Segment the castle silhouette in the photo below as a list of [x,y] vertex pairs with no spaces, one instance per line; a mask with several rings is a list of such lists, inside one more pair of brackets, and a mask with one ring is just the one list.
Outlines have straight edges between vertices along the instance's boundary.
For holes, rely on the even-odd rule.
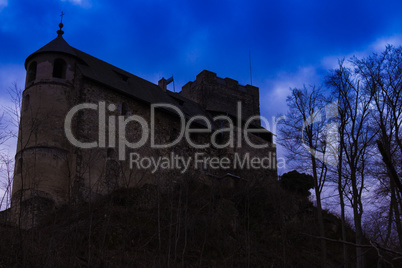
[[[244,183],[256,183],[276,178],[276,148],[272,141],[272,133],[261,127],[258,88],[251,85],[241,86],[234,79],[217,77],[215,73],[205,70],[198,74],[195,81],[187,83],[179,93],[169,91],[166,86],[169,81],[162,78],[157,85],[107,63],[69,45],[64,39],[61,23],[56,38],[26,58],[25,65],[27,72],[21,112],[12,195],[11,214],[12,221],[28,228],[35,225],[41,215],[63,205],[84,201],[91,201],[120,187],[134,187],[158,183],[165,186],[190,177],[211,184],[220,181],[233,188]],[[145,159],[160,159],[172,162],[153,170],[139,165],[148,163]],[[179,139],[183,126],[183,122],[204,131],[193,132],[186,138]],[[247,138],[255,144],[269,144],[264,148],[255,148],[244,142],[244,128],[250,129]],[[250,168],[248,163],[253,157],[265,161],[263,168]],[[153,137],[140,146],[133,148],[144,136],[144,132]],[[210,144],[212,139],[218,144],[200,148],[189,144],[188,139],[196,145]],[[167,144],[176,142],[175,146],[155,148],[151,143]],[[221,162],[212,167],[211,159],[225,160],[225,167]],[[195,162],[184,171],[185,161],[189,159]],[[252,116],[256,117],[246,125],[245,121]],[[74,108],[87,103],[83,108]],[[128,138],[122,141],[121,134]],[[237,142],[229,144],[231,138]],[[145,125],[153,130],[148,132]],[[178,168],[172,164],[184,167]]]

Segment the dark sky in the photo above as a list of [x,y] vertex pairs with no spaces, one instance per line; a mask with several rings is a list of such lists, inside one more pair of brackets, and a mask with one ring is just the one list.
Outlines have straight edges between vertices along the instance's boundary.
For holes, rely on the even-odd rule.
[[25,72],[23,64],[26,57],[56,37],[60,12],[64,11],[64,38],[72,46],[155,83],[162,77],[174,75],[176,91],[180,89],[186,82],[194,80],[196,75],[204,69],[211,70],[221,77],[230,77],[244,84],[250,83],[249,54],[251,50],[253,85],[260,87],[262,114],[268,117],[285,112],[285,98],[290,88],[318,82],[328,69],[334,67],[338,58],[349,57],[355,54],[363,55],[377,49],[383,49],[388,42],[399,46],[402,35],[402,1],[305,1],[298,0],[288,1],[219,1],[213,0],[193,1],[155,1],[75,0],[53,1],[0,0],[0,97],[7,98],[4,93],[14,80],[23,87]]
[[[64,39],[72,46],[121,68],[155,83],[161,78],[174,75],[176,92],[188,81],[193,81],[198,73],[205,69],[216,72],[219,77],[231,77],[243,85],[250,83],[249,51],[251,55],[253,85],[260,87],[260,102],[261,113],[272,124],[272,117],[286,113],[286,98],[290,88],[320,83],[327,70],[336,66],[338,59],[355,55],[361,57],[373,52],[383,50],[387,44],[402,45],[402,1],[341,0],[335,1],[284,0],[280,1],[258,0],[241,1],[195,0],[164,1],[156,0],[137,1],[113,0],[45,0],[39,1],[17,0],[0,0],[0,107],[11,104],[7,91],[15,82],[23,89],[25,78],[24,62],[26,57],[56,37],[61,11],[65,13],[64,20]],[[10,141],[9,153],[13,158],[15,151],[15,141]]]
[[286,112],[286,98],[291,88],[320,82],[327,70],[336,66],[338,58],[367,55],[376,50],[383,50],[386,44],[400,45],[402,41],[402,1],[311,1],[305,0],[259,1],[253,0],[243,1],[191,0],[167,1],[149,0],[145,1],[87,0],[47,0],[39,1],[17,0],[0,0],[0,104],[8,104],[7,91],[15,81],[22,88],[25,80],[24,62],[26,57],[56,37],[61,11],[65,13],[63,20],[65,33],[63,37],[72,46],[155,83],[161,78],[174,75],[176,92],[188,81],[193,81],[196,75],[204,69],[216,72],[219,77],[230,77],[242,84],[250,84],[249,51],[251,55],[253,85],[260,87],[261,114],[271,121],[272,117]]

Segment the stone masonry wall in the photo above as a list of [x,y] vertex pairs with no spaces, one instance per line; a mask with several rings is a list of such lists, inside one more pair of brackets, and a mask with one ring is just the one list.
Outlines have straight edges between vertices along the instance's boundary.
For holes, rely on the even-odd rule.
[[194,82],[188,82],[182,89],[181,95],[200,104],[205,109],[209,111],[222,112],[220,113],[236,116],[237,112],[236,108],[239,101],[242,103],[242,119],[247,120],[250,116],[260,115],[259,100],[259,92],[258,88],[250,85],[243,86],[239,85],[237,81],[229,78],[224,78],[224,79],[217,77],[215,73],[205,70],[198,74]]
[[[112,136],[109,135],[110,121],[104,131],[106,143],[104,148],[86,149],[79,149],[80,165],[76,171],[76,179],[73,186],[72,194],[82,199],[92,199],[99,195],[105,194],[119,187],[134,187],[149,183],[156,183],[167,184],[187,178],[196,178],[208,183],[229,174],[245,179],[262,181],[271,179],[276,177],[276,147],[271,143],[267,149],[254,149],[247,145],[243,139],[240,147],[218,149],[211,146],[209,148],[197,149],[189,145],[185,139],[181,140],[177,145],[169,148],[151,148],[150,139],[142,146],[135,149],[125,148],[125,160],[119,160],[118,132],[112,140],[112,144],[108,143]],[[82,91],[82,101],[97,104],[105,101],[106,115],[106,120],[112,119],[115,123],[115,129],[119,130],[118,117],[121,116],[124,120],[133,115],[139,115],[151,128],[150,105],[90,81],[85,81]],[[176,139],[181,128],[180,121],[178,117],[165,111],[157,111],[155,118],[155,142],[158,144],[171,142]],[[135,165],[130,167],[130,154],[134,154],[140,158],[156,159],[163,157],[178,156],[191,161],[189,168],[183,173],[181,169],[173,168],[161,168],[153,172],[153,168],[139,168]],[[80,116],[80,121],[77,125],[75,132],[81,141],[97,141],[99,137],[99,112],[92,110],[84,110]],[[125,135],[130,143],[139,141],[143,133],[142,127],[136,122],[129,122],[127,126]],[[249,166],[250,158],[265,158],[270,158],[270,168],[255,169]],[[219,169],[207,162],[212,158],[217,159],[227,158],[230,163],[227,168]],[[193,138],[197,144],[210,143],[211,134],[197,134]],[[251,134],[251,140],[260,144],[267,142]],[[196,164],[197,155],[201,159],[207,159]],[[108,110],[110,104],[117,108],[113,111]],[[237,142],[237,130],[235,130],[234,137]],[[222,143],[229,137],[225,134]],[[269,160],[265,160],[266,167]],[[124,109],[126,114],[122,115]],[[253,170],[252,175],[249,170]]]

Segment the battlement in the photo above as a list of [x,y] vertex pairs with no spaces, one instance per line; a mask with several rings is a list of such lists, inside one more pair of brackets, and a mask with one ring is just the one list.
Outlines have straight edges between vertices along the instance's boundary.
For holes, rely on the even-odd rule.
[[258,94],[259,90],[259,88],[248,84],[246,85],[240,85],[237,80],[232,79],[227,77],[223,78],[217,77],[217,74],[213,72],[206,70],[201,71],[196,77],[196,80],[193,82],[189,82],[183,87],[185,87],[192,84],[192,83],[199,82],[203,81],[209,83],[217,83],[223,86],[229,88],[227,89],[237,90],[251,94]]
[[259,100],[259,88],[251,85],[240,85],[236,80],[229,78],[220,78],[213,72],[206,70],[204,70],[196,76],[196,80],[191,82],[191,81],[184,85],[180,94],[189,99],[200,104],[205,109],[211,112],[236,116],[237,114],[237,104],[240,100],[242,104],[242,116],[244,120],[252,116],[260,115]]

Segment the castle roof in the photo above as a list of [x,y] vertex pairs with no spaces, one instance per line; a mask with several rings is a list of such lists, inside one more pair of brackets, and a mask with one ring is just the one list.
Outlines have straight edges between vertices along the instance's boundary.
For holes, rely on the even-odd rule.
[[[180,109],[187,118],[197,115],[203,115],[210,119],[210,115],[196,103],[185,98],[177,94],[172,94],[168,91],[164,91],[157,85],[128,72],[90,55],[71,46],[65,41],[60,33],[56,38],[35,52],[28,56],[25,62],[25,67],[29,60],[36,55],[44,53],[60,53],[72,56],[77,59],[77,65],[79,69],[84,77],[108,87],[114,90],[149,104],[160,103],[170,104]],[[172,110],[169,112],[177,113]],[[203,121],[198,122],[203,124]]]
[[69,55],[76,56],[76,55],[73,48],[65,41],[63,37],[59,34],[56,38],[35,52],[28,56],[25,62],[25,67],[27,67],[27,63],[31,57],[32,58],[35,55],[41,54],[42,53],[53,52],[69,54]]

